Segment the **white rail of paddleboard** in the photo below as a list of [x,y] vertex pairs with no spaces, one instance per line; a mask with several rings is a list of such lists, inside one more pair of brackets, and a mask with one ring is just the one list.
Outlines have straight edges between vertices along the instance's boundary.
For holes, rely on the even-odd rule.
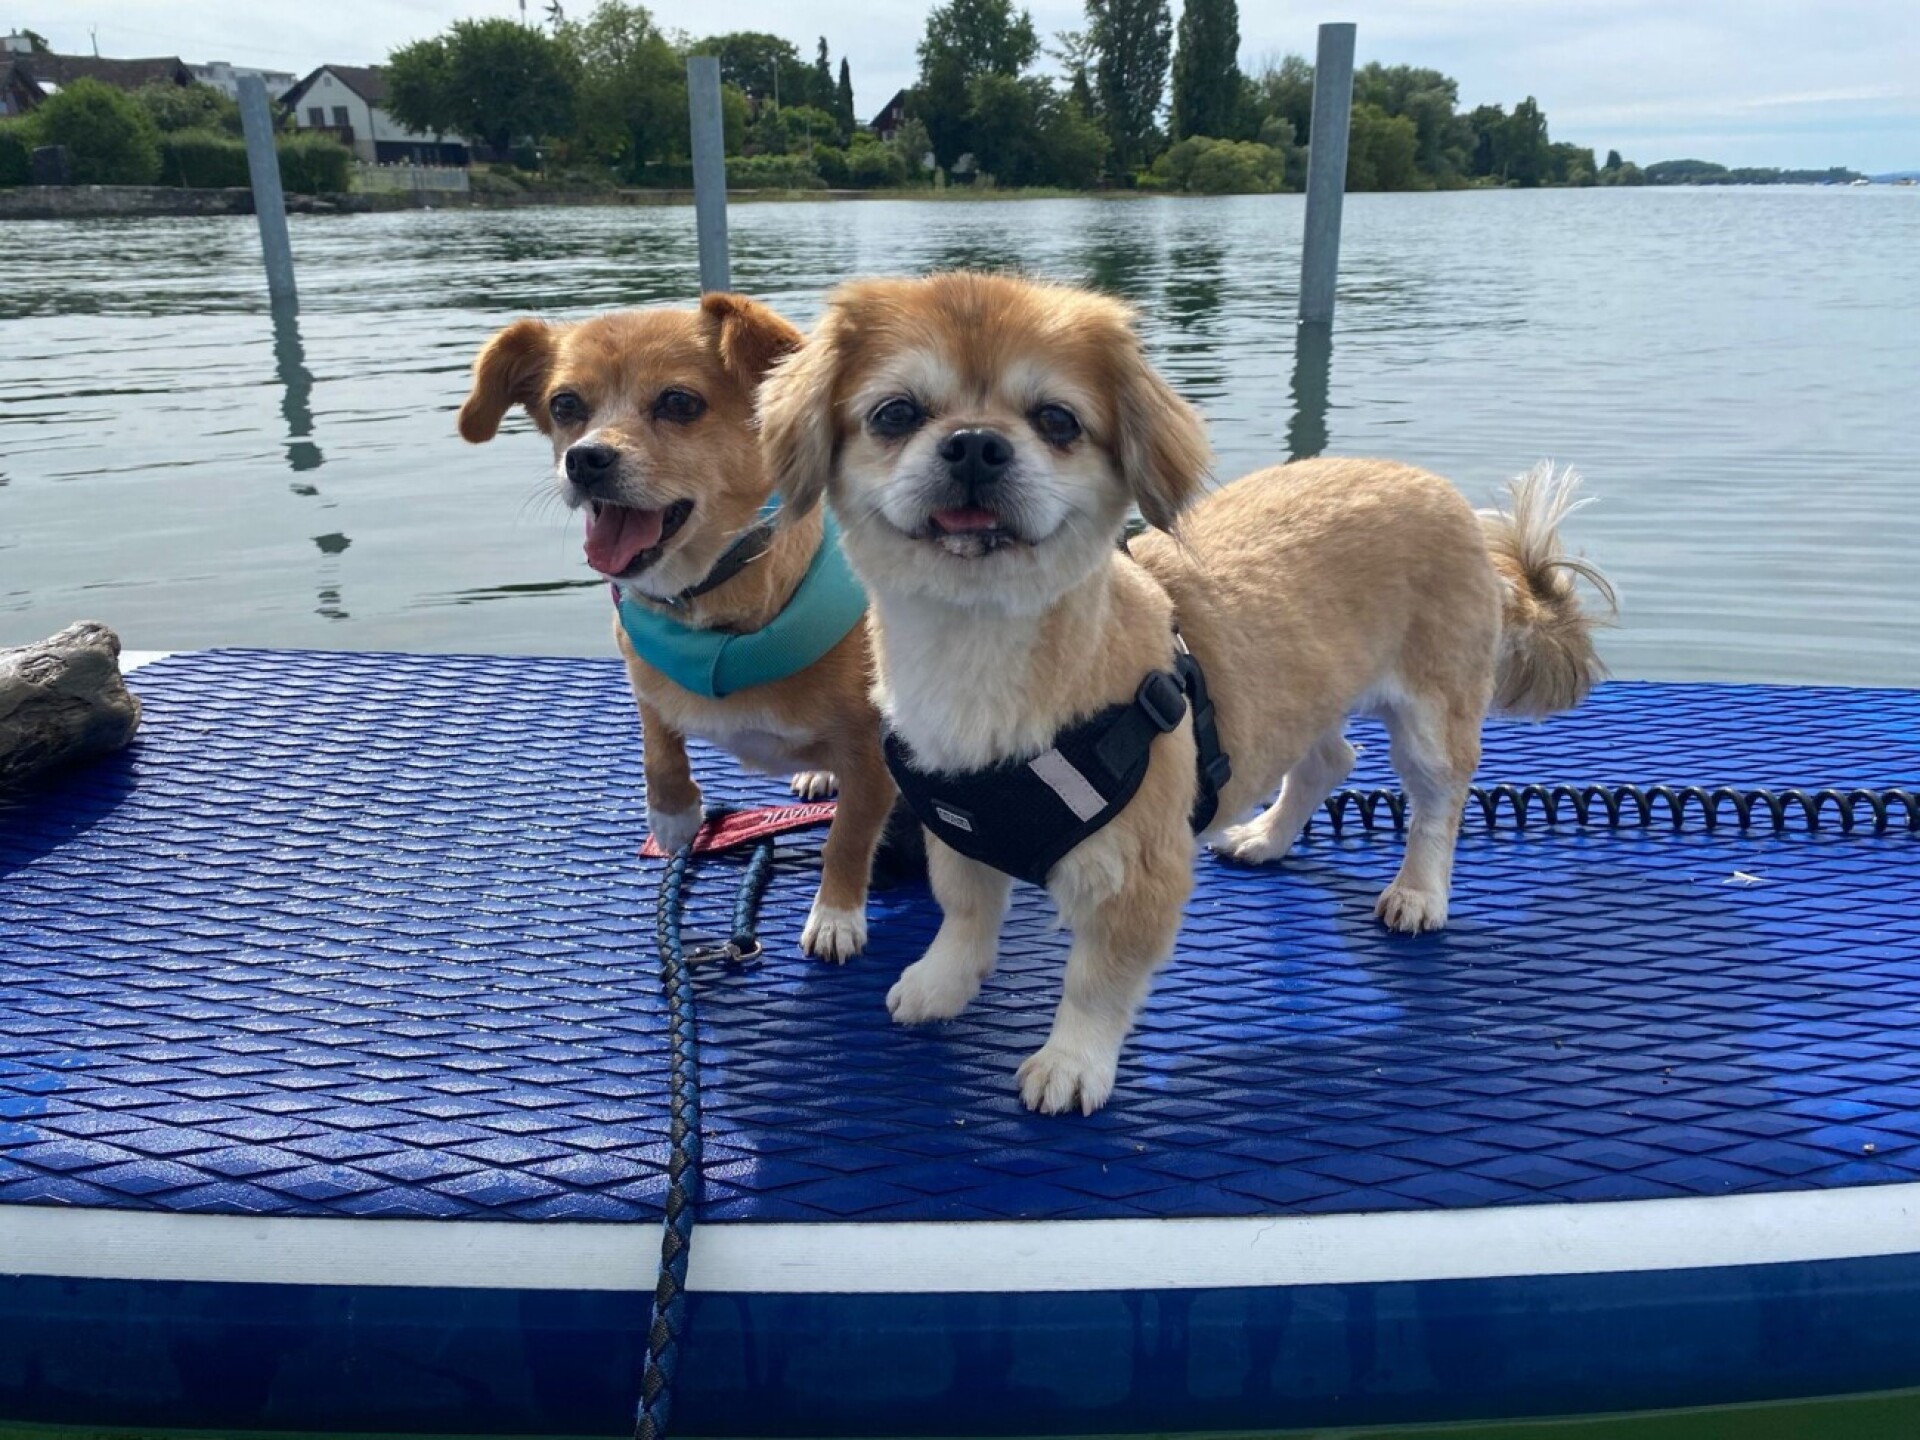
[[[715,1293],[1016,1293],[1268,1287],[1645,1271],[1844,1259],[1920,1252],[1920,1182],[1816,1191],[1617,1202],[1563,1203],[1440,1211],[1277,1217],[921,1223],[709,1224],[695,1229],[688,1288]],[[654,1227],[612,1224],[183,1215],[64,1207],[0,1206],[0,1273],[130,1280],[597,1291],[651,1289],[659,1257]]]

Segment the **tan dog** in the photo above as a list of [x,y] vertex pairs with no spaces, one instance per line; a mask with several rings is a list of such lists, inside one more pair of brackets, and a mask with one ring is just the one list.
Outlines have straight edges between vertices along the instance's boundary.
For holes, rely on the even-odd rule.
[[[757,632],[783,610],[822,540],[821,517],[776,530],[765,552],[705,592],[675,601],[710,577],[736,540],[751,530],[772,490],[754,433],[754,392],[775,360],[800,346],[802,334],[770,309],[735,295],[708,294],[698,310],[626,311],[563,326],[525,318],[496,334],[478,355],[458,428],[468,442],[489,441],[509,407],[519,403],[553,443],[558,491],[569,508],[589,510],[586,559],[629,599],[671,613],[695,629]],[[756,769],[795,776],[795,792],[817,797],[838,785],[840,801],[824,845],[822,882],[802,934],[802,949],[826,960],[842,961],[865,946],[867,889],[874,852],[896,794],[879,748],[879,722],[867,696],[871,657],[864,625],[857,625],[824,656],[798,674],[716,698],[685,689],[639,657],[617,616],[613,627],[641,714],[649,828],[669,853],[693,838],[703,820],[702,795],[690,771],[685,736],[707,739]]]
[[[1455,838],[1489,705],[1531,716],[1576,705],[1601,671],[1567,571],[1598,575],[1561,554],[1554,531],[1569,495],[1534,478],[1518,487],[1513,514],[1480,518],[1443,479],[1395,463],[1316,460],[1259,471],[1198,501],[1208,451],[1199,419],[1148,366],[1126,308],[1093,294],[988,275],[945,274],[922,281],[865,281],[841,288],[805,348],[779,367],[760,392],[764,442],[779,490],[800,514],[826,493],[872,604],[879,707],[919,771],[950,775],[1043,756],[1064,728],[1133,698],[1147,673],[1171,666],[1175,619],[1204,669],[1233,771],[1208,838],[1247,862],[1278,858],[1354,762],[1342,723],[1354,711],[1381,716],[1413,805],[1405,861],[1376,908],[1389,928],[1416,933],[1445,923]],[[1169,957],[1192,881],[1196,749],[1190,716],[1152,743],[1144,781],[1122,812],[1053,865],[1046,883],[1073,935],[1060,1004],[1048,1042],[1018,1070],[1024,1103],[1043,1112],[1097,1109],[1112,1089],[1119,1051],[1154,969]],[[931,877],[945,917],[933,944],[887,997],[894,1019],[907,1024],[957,1015],[992,970],[1011,881],[998,870],[932,843]],[[1161,532],[1134,543],[1135,560],[1116,549],[1130,503]],[[1258,818],[1226,827],[1280,789]]]

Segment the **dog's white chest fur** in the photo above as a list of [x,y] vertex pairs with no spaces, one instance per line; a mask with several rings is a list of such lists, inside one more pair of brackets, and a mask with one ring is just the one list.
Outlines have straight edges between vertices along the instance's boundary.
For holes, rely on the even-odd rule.
[[799,753],[808,738],[802,733],[758,726],[725,727],[711,726],[687,732],[691,735],[725,750],[746,766],[771,775],[786,776],[811,767]]
[[1034,753],[1051,743],[1054,724],[1030,702],[1030,657],[1040,623],[1034,617],[968,616],[952,607],[908,601],[885,604],[882,640],[887,654],[874,690],[876,705],[911,748],[920,767],[951,771],[983,768],[1008,757]]

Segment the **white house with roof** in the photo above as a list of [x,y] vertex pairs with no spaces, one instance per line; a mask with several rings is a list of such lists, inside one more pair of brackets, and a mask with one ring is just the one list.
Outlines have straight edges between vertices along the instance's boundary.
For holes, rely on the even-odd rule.
[[410,131],[382,108],[387,92],[385,75],[379,68],[329,64],[317,68],[280,97],[298,129],[330,132],[365,162],[465,166],[469,161],[465,143]]

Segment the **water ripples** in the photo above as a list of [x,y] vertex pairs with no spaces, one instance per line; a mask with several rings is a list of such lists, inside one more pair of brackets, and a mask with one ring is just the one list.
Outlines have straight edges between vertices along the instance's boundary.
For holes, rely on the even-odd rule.
[[[806,324],[844,277],[960,265],[1006,267],[1097,285],[1136,304],[1153,357],[1209,417],[1222,477],[1315,449],[1404,458],[1447,473],[1478,499],[1541,456],[1579,466],[1599,502],[1576,521],[1576,539],[1621,582],[1628,609],[1605,649],[1621,674],[1920,684],[1913,377],[1920,365],[1920,194],[1895,190],[1538,191],[1349,199],[1338,327],[1330,358],[1295,354],[1298,197],[965,204],[894,201],[735,206],[731,218],[734,283]],[[606,653],[604,599],[580,563],[577,532],[540,495],[547,449],[521,420],[488,447],[465,447],[452,432],[472,353],[492,329],[521,313],[569,316],[618,305],[685,304],[697,288],[690,208],[638,207],[292,218],[302,311],[268,315],[250,218],[13,224],[0,266],[0,644],[28,639],[84,614],[105,619],[141,648],[226,644]]]

